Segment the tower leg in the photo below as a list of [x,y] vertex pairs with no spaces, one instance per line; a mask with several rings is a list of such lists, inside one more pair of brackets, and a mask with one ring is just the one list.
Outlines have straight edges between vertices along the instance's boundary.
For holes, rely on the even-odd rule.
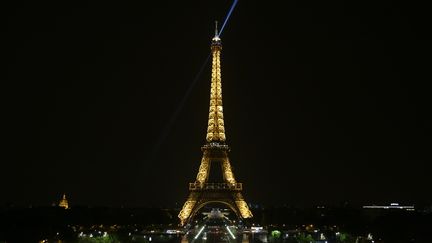
[[242,218],[252,218],[253,216],[247,204],[243,198],[242,194],[238,192],[234,194],[235,202],[240,213]]
[[190,217],[193,210],[197,202],[197,197],[196,193],[191,192],[187,200],[184,204],[182,209],[179,213],[178,217],[179,217],[181,222],[180,223],[182,226],[185,225]]

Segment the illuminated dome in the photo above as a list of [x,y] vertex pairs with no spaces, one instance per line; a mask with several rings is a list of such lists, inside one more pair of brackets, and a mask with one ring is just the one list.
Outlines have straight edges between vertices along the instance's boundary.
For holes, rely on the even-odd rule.
[[64,193],[63,196],[61,200],[60,201],[58,206],[63,208],[65,209],[69,209],[68,200],[67,201],[66,196]]

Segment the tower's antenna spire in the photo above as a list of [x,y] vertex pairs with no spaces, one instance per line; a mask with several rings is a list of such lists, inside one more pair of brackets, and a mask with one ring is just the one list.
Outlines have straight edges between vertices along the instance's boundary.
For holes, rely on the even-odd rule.
[[218,29],[218,21],[215,21],[215,37],[218,37],[219,36]]

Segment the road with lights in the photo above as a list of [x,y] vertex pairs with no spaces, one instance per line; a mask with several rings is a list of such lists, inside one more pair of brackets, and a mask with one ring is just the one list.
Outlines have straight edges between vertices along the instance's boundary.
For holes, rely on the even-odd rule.
[[213,210],[212,212],[208,213],[206,217],[199,223],[190,228],[183,238],[183,243],[187,242],[194,243],[204,242],[208,243],[213,242],[226,242],[228,243],[239,242],[239,237],[242,238],[241,230],[238,225],[233,225],[229,219],[218,210]]
[[215,226],[213,225],[211,226],[203,224],[205,225],[198,225],[198,227],[188,232],[184,237],[183,242],[192,242],[196,243],[203,242],[225,242],[230,243],[237,242],[238,234],[238,229],[234,226],[229,226],[221,225]]

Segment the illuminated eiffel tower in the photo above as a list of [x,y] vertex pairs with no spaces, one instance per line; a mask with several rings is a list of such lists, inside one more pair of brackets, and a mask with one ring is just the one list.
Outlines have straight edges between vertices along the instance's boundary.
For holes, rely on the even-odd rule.
[[[212,59],[211,87],[210,92],[210,104],[207,133],[206,139],[207,143],[201,148],[203,155],[195,183],[189,183],[189,196],[178,216],[182,225],[188,223],[202,207],[210,203],[221,203],[227,205],[230,209],[234,211],[239,218],[251,218],[252,214],[242,195],[242,183],[237,182],[232,171],[228,155],[230,150],[226,143],[226,138],[224,124],[222,100],[221,73],[220,56],[222,48],[221,40],[216,25],[216,31],[211,43]],[[211,167],[221,165],[222,173],[222,178],[217,182],[214,180],[209,180]]]

